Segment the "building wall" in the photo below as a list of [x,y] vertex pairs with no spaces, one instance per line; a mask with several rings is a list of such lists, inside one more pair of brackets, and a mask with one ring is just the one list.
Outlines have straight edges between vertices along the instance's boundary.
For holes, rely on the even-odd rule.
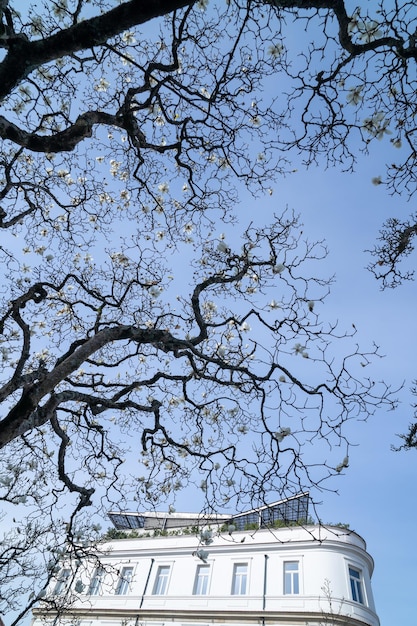
[[[271,624],[314,624],[333,623],[378,625],[371,588],[373,562],[366,550],[365,542],[357,534],[337,528],[322,528],[313,526],[271,530],[246,531],[214,537],[213,544],[203,547],[208,553],[206,560],[210,570],[206,595],[194,595],[197,567],[204,564],[195,554],[199,539],[192,535],[118,540],[106,546],[109,551],[103,561],[111,568],[104,577],[100,595],[92,596],[85,592],[78,596],[71,609],[71,614],[81,620],[82,626],[90,626],[92,619],[95,626],[111,626],[124,620],[143,625],[175,623],[188,624],[234,623],[258,624],[264,621]],[[298,563],[298,593],[284,594],[284,563]],[[244,594],[232,594],[234,566],[247,565],[246,589]],[[126,595],[116,595],[118,572],[124,567],[133,567],[133,576]],[[154,592],[159,567],[169,567],[166,593],[158,596]],[[362,603],[353,597],[348,567],[353,568],[360,576],[359,584],[362,590]],[[77,579],[81,579],[87,592],[93,572],[89,566],[77,573]],[[333,622],[323,621],[323,613],[333,613]],[[40,610],[35,613],[35,626],[39,626]]]

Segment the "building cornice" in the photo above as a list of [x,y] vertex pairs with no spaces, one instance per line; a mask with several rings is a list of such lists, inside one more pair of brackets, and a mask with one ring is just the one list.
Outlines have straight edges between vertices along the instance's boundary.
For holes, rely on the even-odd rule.
[[[328,624],[335,626],[368,626],[369,622],[350,615],[327,613],[323,611],[318,612],[304,611],[267,611],[235,610],[231,611],[225,610],[176,610],[159,608],[138,610],[106,607],[105,609],[94,609],[94,620],[133,620],[138,623],[148,620],[159,623],[163,622],[176,623],[177,621],[192,622],[205,626],[204,622],[208,625],[214,623],[252,624],[257,623],[264,625],[273,624],[298,625],[315,624],[319,625]],[[91,619],[91,609],[84,607],[80,608],[66,609],[65,614],[66,621],[86,619]],[[33,610],[33,617],[38,618],[51,618],[52,614],[39,608]],[[372,613],[372,619],[375,620],[375,614]]]

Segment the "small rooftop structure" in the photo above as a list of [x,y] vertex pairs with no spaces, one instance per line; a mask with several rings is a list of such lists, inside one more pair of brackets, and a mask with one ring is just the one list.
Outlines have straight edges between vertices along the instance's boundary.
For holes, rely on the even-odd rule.
[[166,530],[177,529],[194,526],[205,526],[209,524],[216,524],[221,525],[226,523],[233,524],[237,530],[243,530],[249,527],[256,528],[272,527],[276,522],[291,523],[298,522],[307,524],[309,497],[308,491],[293,496],[234,515],[226,514],[209,514],[166,512],[147,512],[143,513],[133,512],[119,512],[111,511],[108,515],[116,529],[123,530],[141,529],[146,530]]

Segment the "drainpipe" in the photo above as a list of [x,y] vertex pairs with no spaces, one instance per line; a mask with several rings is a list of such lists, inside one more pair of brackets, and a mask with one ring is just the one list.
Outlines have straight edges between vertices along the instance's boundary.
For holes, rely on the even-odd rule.
[[264,571],[263,592],[263,596],[262,609],[263,613],[262,618],[262,625],[264,626],[265,624],[265,614],[266,602],[267,580],[267,571],[268,555],[264,554]]
[[[152,558],[151,561],[149,569],[144,588],[139,607],[139,609],[141,609],[143,604],[147,589],[151,574],[152,569],[154,562],[154,558]],[[139,616],[138,616],[136,620],[136,624],[138,622]]]

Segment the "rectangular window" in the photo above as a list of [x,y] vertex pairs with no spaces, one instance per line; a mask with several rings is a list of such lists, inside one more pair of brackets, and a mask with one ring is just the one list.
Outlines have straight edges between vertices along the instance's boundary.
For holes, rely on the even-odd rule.
[[234,564],[233,572],[232,587],[232,595],[245,595],[247,590],[247,571],[248,567],[246,563],[239,564]]
[[102,567],[98,567],[95,571],[90,583],[88,590],[88,595],[99,595],[101,592],[102,579],[103,579],[105,572]]
[[284,563],[284,595],[294,595],[299,594],[299,561],[289,561]]
[[354,601],[359,603],[364,604],[364,598],[362,586],[362,581],[361,572],[349,566],[349,573],[350,583],[352,598]]
[[63,569],[60,573],[58,577],[57,582],[53,591],[53,595],[61,595],[65,590],[68,584],[71,572],[69,569]]
[[210,569],[210,565],[198,565],[197,568],[196,574],[193,591],[193,595],[207,595]]
[[165,595],[167,590],[169,573],[170,571],[170,566],[159,566],[157,572],[153,590],[153,595]]
[[133,567],[123,567],[120,574],[115,593],[118,595],[125,595],[128,593],[133,574]]

